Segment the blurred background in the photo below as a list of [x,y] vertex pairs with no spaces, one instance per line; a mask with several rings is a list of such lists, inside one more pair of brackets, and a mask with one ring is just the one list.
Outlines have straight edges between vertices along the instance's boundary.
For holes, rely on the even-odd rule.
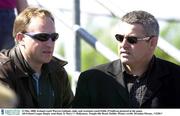
[[56,28],[60,36],[57,42],[56,41],[54,56],[68,61],[68,65],[66,67],[68,73],[71,80],[72,88],[75,92],[76,83],[80,72],[88,69],[99,64],[103,64],[118,58],[117,53],[117,43],[114,36],[117,31],[119,18],[126,13],[133,10],[144,10],[151,13],[157,18],[160,25],[160,38],[158,43],[158,47],[155,53],[156,56],[174,63],[180,66],[180,13],[179,15],[180,8],[177,0],[153,0],[149,1],[145,0],[28,0],[28,3],[33,6],[41,6],[46,8],[51,11],[54,15],[56,20]]

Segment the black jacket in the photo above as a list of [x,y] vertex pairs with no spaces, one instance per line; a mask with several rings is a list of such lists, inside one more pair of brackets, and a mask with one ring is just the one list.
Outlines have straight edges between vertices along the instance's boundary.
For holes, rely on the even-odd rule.
[[[35,93],[34,87],[32,83],[32,77],[28,75],[28,74],[22,64],[22,59],[18,59],[19,51],[17,47],[13,48],[14,49],[3,51],[0,55],[0,81],[6,85],[10,86],[16,93],[18,95],[19,99],[19,103],[17,107],[24,108],[35,108],[39,107],[37,101],[37,97]],[[52,83],[53,88],[54,92],[55,100],[54,108],[70,107],[71,102],[73,98],[73,94],[71,90],[70,85],[67,74],[63,66],[67,64],[67,62],[58,59],[54,57],[50,62],[50,63],[45,64],[48,70],[44,72],[46,72],[50,76],[50,80]]]
[[[78,108],[130,108],[129,97],[128,91],[126,88],[123,78],[123,74],[120,60],[116,60],[107,64],[101,65],[92,69],[82,72],[79,78],[76,90],[75,98],[73,102],[73,107]],[[176,107],[180,108],[180,66],[174,64],[157,58],[155,58],[154,63],[152,68],[152,72],[148,81],[147,86],[147,90],[145,94],[145,99],[140,107],[143,108],[172,108]]]

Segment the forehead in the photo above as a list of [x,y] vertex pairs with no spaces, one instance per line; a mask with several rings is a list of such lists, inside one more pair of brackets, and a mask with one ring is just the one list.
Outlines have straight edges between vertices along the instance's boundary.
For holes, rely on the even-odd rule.
[[27,31],[32,32],[54,32],[55,30],[55,25],[53,21],[50,17],[41,17],[37,16],[39,17],[35,16],[37,17],[32,17],[29,24],[27,28]]
[[144,29],[142,25],[140,24],[136,24],[138,23],[131,24],[124,22],[120,22],[118,32],[122,34],[127,35],[133,33],[131,34],[136,33],[144,34]]

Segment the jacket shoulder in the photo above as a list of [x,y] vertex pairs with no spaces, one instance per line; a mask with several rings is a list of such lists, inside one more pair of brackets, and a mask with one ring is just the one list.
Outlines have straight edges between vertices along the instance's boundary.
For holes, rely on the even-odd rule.
[[62,67],[66,65],[68,62],[60,59],[56,57],[53,56],[52,60],[51,61],[52,64],[54,65],[58,65]]
[[10,58],[5,55],[2,53],[0,53],[0,65],[2,65],[10,61]]
[[158,65],[162,67],[162,68],[165,67],[163,68],[168,68],[170,70],[180,70],[180,66],[169,61],[164,60],[159,58],[156,58],[156,65]]
[[119,59],[117,60],[113,60],[115,61],[109,62],[104,64],[98,65],[92,68],[92,69],[96,69],[104,71],[107,70],[109,70],[113,68],[113,69],[117,67],[120,67],[121,63]]
[[14,65],[15,67],[14,63],[11,58],[0,52],[0,78],[4,78],[9,75],[13,75],[14,74],[13,71]]
[[158,58],[155,59],[154,69],[153,67],[155,74],[162,75],[170,75],[167,77],[176,77],[174,78],[178,77],[179,79],[180,73],[180,66],[169,61]]
[[68,63],[65,61],[60,59],[53,56],[52,60],[48,63],[49,68],[53,71],[61,69],[59,70],[62,70],[63,69],[64,71],[64,66]]
[[118,74],[121,70],[120,66],[121,68],[121,64],[120,60],[114,60],[114,61],[107,63],[99,65],[98,65],[87,70],[81,73],[90,74],[92,73],[93,74],[96,72],[101,72],[105,73],[109,75],[110,74],[111,74],[115,75]]

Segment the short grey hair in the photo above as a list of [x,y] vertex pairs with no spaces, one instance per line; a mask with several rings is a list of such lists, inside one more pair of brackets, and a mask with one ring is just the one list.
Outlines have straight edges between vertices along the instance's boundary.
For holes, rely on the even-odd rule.
[[121,19],[122,22],[125,22],[129,24],[141,24],[143,26],[146,36],[159,36],[159,26],[158,22],[155,17],[151,14],[145,11],[138,10],[140,11],[132,11],[124,15]]

